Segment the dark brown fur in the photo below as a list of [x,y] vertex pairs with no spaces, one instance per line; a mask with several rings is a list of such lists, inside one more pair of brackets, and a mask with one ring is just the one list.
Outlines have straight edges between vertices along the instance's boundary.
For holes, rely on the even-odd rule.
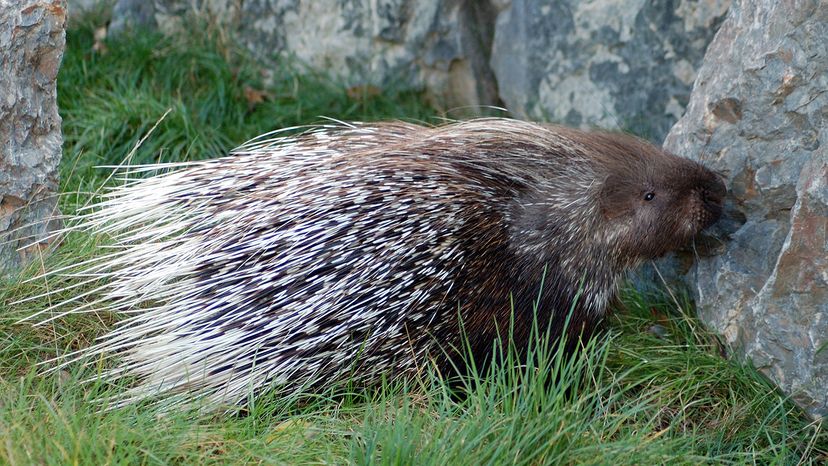
[[[536,153],[543,163],[526,160],[527,169],[550,179],[573,176],[539,188],[530,182],[511,180],[484,180],[491,188],[500,189],[512,202],[500,217],[483,217],[469,222],[469,260],[455,288],[462,291],[445,311],[459,316],[462,320],[437,337],[438,342],[450,342],[452,347],[462,347],[461,325],[477,364],[487,361],[497,336],[506,337],[512,332],[512,340],[520,352],[529,341],[535,314],[539,330],[550,329],[553,339],[563,334],[566,321],[570,348],[594,331],[605,314],[626,271],[647,260],[654,259],[689,242],[695,234],[715,222],[720,217],[725,188],[719,176],[695,162],[674,156],[640,139],[621,133],[598,132],[586,133],[565,127],[548,127],[561,138],[561,144],[538,154],[538,147],[515,148],[523,141],[493,140],[487,150],[508,154],[523,151]],[[570,205],[537,205],[550,198],[572,199],[580,196],[588,198]],[[594,293],[607,293],[596,305]],[[533,244],[539,245],[530,253],[520,252]],[[580,170],[571,170],[570,164],[583,164]],[[590,183],[594,189],[582,189]]]

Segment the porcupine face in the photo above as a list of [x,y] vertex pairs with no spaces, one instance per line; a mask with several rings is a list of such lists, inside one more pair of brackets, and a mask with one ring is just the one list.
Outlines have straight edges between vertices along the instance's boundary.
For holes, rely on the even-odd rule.
[[617,237],[617,250],[622,257],[631,261],[657,258],[688,243],[699,232],[716,222],[720,216],[726,188],[719,176],[695,162],[677,157],[653,148],[647,153],[636,153],[625,163],[620,166],[616,164],[607,176],[601,190],[600,205],[609,231],[615,232]]

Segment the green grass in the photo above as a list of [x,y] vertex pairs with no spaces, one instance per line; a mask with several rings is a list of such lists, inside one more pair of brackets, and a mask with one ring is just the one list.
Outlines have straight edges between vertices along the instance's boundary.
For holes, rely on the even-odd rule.
[[[720,344],[691,317],[687,303],[666,296],[625,292],[625,306],[610,320],[608,333],[592,341],[582,353],[570,359],[541,343],[524,367],[508,362],[467,380],[460,396],[454,395],[440,378],[428,372],[404,385],[389,385],[356,394],[337,387],[299,402],[268,394],[254,399],[246,416],[199,415],[189,411],[160,414],[148,406],[134,406],[103,412],[92,399],[118,392],[119,387],[79,383],[98,369],[73,366],[44,376],[34,365],[66,351],[83,347],[115,321],[108,315],[73,315],[36,327],[18,320],[49,306],[49,297],[11,306],[12,302],[67,284],[59,278],[22,283],[27,277],[95,254],[98,239],[77,233],[70,235],[52,255],[0,287],[0,464],[334,463],[383,464],[660,464],[737,463],[783,464],[816,463],[828,460],[828,436],[751,368],[723,358]],[[102,185],[109,172],[93,166],[119,164],[169,109],[173,109],[134,154],[131,163],[183,160],[216,156],[252,136],[271,129],[317,121],[321,115],[344,119],[402,118],[432,121],[435,114],[416,93],[390,92],[353,99],[343,87],[283,62],[272,69],[273,82],[265,86],[260,65],[206,31],[198,37],[168,39],[147,32],[107,42],[107,54],[92,53],[92,21],[71,30],[59,84],[59,103],[64,120],[65,144],[62,172],[62,211],[71,213]],[[265,91],[270,98],[253,106],[245,95],[244,88]],[[52,301],[71,296],[67,293],[51,297]]]
[[[131,159],[131,163],[171,162],[219,156],[253,136],[275,129],[318,122],[325,116],[345,120],[379,120],[393,117],[434,122],[436,112],[423,104],[420,94],[408,91],[375,93],[369,90],[350,89],[287,62],[265,67],[204,25],[192,26],[185,37],[167,38],[155,33],[143,32],[106,43],[106,53],[93,53],[93,33],[88,24],[67,33],[67,49],[59,78],[58,100],[65,138],[62,178],[64,191],[94,190],[107,172],[93,168],[97,165],[112,165],[120,163],[141,138],[170,110],[151,137],[144,141]],[[260,96],[265,101],[257,103],[254,96]]]

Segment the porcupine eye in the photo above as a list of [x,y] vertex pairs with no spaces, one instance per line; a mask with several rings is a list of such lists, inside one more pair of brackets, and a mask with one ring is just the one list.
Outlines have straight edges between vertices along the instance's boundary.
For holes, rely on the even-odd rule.
[[655,193],[651,192],[647,192],[644,196],[644,200],[646,201],[650,201],[654,199],[655,195]]

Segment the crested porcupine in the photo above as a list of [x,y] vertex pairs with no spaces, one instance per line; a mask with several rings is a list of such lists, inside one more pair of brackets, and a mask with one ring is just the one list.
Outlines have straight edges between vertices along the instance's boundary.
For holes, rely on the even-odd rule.
[[[152,177],[132,180],[103,195],[103,199],[79,220],[78,228],[112,236],[114,251],[68,270],[100,285],[91,292],[98,300],[73,308],[73,300],[53,307],[71,312],[111,310],[128,316],[79,357],[118,356],[119,362],[104,377],[134,376],[138,383],[123,396],[126,402],[157,394],[201,397],[209,404],[243,402],[249,394],[273,385],[287,391],[353,377],[368,384],[384,374],[404,375],[433,361],[442,366],[451,358],[442,349],[468,345],[474,357],[487,357],[499,333],[513,325],[512,340],[518,347],[527,343],[537,300],[537,324],[559,336],[571,308],[570,330],[587,333],[602,318],[626,270],[681,246],[719,217],[725,188],[719,177],[699,164],[674,156],[630,135],[604,132],[587,133],[568,128],[503,119],[481,119],[432,127],[397,122],[322,126],[291,137],[260,136],[221,159],[190,163]],[[129,167],[131,172],[159,170],[170,166]]]

